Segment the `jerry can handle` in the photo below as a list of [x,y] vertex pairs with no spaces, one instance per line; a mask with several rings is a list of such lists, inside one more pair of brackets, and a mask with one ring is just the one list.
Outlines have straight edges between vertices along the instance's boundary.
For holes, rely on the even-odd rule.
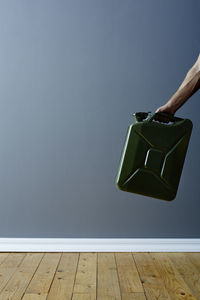
[[158,113],[153,113],[148,119],[149,122],[154,120],[157,121],[166,123],[171,122],[177,122],[183,120],[182,118],[176,117],[172,114],[164,112],[156,112]]
[[155,113],[147,112],[138,112],[133,114],[134,117],[136,122],[143,122],[141,121],[149,122],[153,121],[153,120],[166,123],[171,122],[175,122],[183,120],[182,118],[176,117],[173,115],[168,113],[160,112]]

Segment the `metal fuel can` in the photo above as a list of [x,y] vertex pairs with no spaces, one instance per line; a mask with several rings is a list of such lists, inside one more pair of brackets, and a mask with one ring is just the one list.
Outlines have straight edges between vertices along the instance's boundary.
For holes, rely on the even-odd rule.
[[139,194],[146,196],[168,201],[172,201],[176,196],[186,155],[193,125],[191,120],[180,118],[167,113],[138,112],[133,114],[134,118],[134,121],[128,128],[121,155],[118,171],[116,178],[116,184],[119,189],[123,191]]

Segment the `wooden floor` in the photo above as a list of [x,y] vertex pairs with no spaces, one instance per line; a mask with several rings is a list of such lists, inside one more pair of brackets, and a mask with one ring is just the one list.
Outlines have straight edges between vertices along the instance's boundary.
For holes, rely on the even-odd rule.
[[6,253],[0,252],[0,300],[65,300],[130,300],[161,299],[165,300],[170,299],[200,299],[200,253],[152,253],[147,252],[143,253],[121,252],[87,252],[37,253],[26,253],[22,252],[10,253]]

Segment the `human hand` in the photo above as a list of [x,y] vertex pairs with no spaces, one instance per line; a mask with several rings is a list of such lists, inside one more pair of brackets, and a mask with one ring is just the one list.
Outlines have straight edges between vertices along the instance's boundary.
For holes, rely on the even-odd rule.
[[[155,112],[158,113],[164,113],[172,115],[174,115],[174,114],[176,110],[168,103],[166,103],[166,104],[158,108]],[[156,115],[155,118],[155,120],[160,121],[165,123],[169,123],[170,119],[169,118],[162,115]]]
[[175,111],[175,109],[173,107],[166,103],[166,104],[158,108],[155,112],[158,113],[156,112],[161,112],[168,113],[174,115]]

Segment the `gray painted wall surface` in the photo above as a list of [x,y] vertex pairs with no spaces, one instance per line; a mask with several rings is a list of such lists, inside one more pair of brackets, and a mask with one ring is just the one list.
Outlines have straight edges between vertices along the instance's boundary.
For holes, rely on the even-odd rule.
[[122,147],[128,125],[132,122],[132,113],[139,111],[154,111],[173,94],[198,56],[200,50],[199,19],[200,4],[198,0],[186,1],[102,0],[8,1],[0,1],[0,196],[1,201],[0,218],[0,237],[112,238],[200,238],[200,188],[199,181],[200,159],[200,128],[199,124],[200,102],[200,91],[196,94],[177,112],[177,116],[189,118],[193,121],[193,130],[177,196],[172,203],[119,191],[114,184]]

